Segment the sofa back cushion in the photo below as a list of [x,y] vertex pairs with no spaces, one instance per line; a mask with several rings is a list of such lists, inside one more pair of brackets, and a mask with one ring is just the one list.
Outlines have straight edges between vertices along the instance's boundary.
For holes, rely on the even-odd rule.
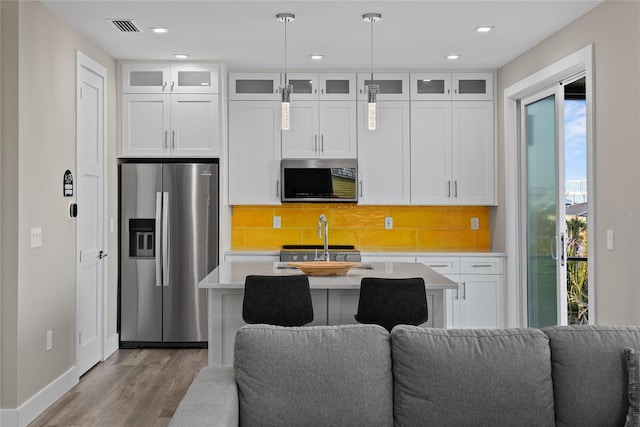
[[550,352],[547,337],[541,331],[531,329],[477,330],[460,330],[426,329],[410,326],[397,326],[391,333],[394,382],[395,426],[462,426],[466,425],[489,426],[554,426],[553,386],[551,376]]
[[326,426],[330,425],[359,426],[389,426],[393,424],[393,412],[391,360],[389,334],[384,328],[376,325],[360,325],[297,327],[288,328],[264,325],[249,325],[240,329],[236,335],[234,361],[239,396],[240,426]]
[[549,338],[551,354],[555,402],[556,418],[558,426],[598,425],[624,425],[628,409],[628,377],[625,360],[624,347],[640,349],[640,327],[585,326],[561,326],[542,329]]

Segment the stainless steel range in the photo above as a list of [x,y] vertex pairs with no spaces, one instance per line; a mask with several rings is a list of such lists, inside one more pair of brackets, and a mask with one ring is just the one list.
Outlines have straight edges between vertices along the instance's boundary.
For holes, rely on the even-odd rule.
[[[323,245],[283,245],[280,254],[280,261],[287,262],[323,260],[323,253],[324,249]],[[330,261],[338,261],[361,262],[361,257],[360,252],[351,245],[328,245]]]

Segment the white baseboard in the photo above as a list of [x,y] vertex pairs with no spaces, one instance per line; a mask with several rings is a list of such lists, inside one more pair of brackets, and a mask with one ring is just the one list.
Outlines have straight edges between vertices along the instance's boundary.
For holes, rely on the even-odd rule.
[[16,409],[4,409],[0,410],[0,425],[3,427],[21,427],[26,426],[46,410],[50,406],[74,386],[79,382],[75,366],[72,367],[37,393],[18,408]]
[[103,361],[105,360],[116,351],[119,349],[119,334],[117,333],[113,335],[112,335],[105,340],[104,352],[103,357]]

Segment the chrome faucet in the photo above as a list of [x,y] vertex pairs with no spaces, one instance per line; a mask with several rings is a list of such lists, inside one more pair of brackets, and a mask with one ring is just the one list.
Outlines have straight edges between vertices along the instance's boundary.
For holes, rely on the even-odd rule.
[[317,230],[319,239],[322,238],[322,225],[324,222],[324,247],[323,256],[325,261],[329,262],[328,239],[328,221],[325,215],[321,213],[318,220],[318,228]]

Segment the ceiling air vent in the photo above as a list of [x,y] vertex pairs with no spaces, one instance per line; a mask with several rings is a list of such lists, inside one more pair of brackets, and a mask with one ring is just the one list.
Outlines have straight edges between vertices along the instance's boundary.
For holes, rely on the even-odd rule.
[[142,31],[133,20],[129,19],[108,19],[107,21],[116,29],[121,32],[130,33],[137,33]]

